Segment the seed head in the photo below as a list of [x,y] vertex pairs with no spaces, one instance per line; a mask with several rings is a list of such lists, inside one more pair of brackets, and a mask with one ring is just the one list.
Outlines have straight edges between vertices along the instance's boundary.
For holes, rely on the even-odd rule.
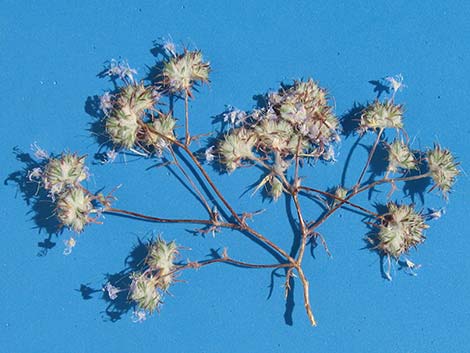
[[61,224],[68,227],[78,233],[84,230],[85,225],[89,223],[91,219],[90,219],[89,215],[93,209],[93,206],[91,202],[91,197],[84,192],[82,188],[73,188],[69,189],[59,196],[56,208],[56,215]]
[[[347,196],[348,192],[348,190],[341,186],[338,186],[335,191],[335,196],[340,199],[344,200]],[[333,199],[332,203],[332,207],[334,207],[340,203],[341,201],[337,199]]]
[[443,192],[444,196],[449,192],[457,177],[459,173],[458,167],[459,163],[456,162],[454,157],[448,149],[442,149],[440,145],[436,144],[433,149],[427,152],[427,160],[430,173],[433,180],[436,186]]
[[254,131],[255,131],[261,147],[267,151],[273,151],[280,152],[284,154],[292,154],[296,152],[299,137],[295,132],[292,124],[284,120],[263,120],[260,124],[255,127]]
[[389,211],[384,215],[382,223],[379,227],[378,239],[378,243],[377,247],[386,254],[394,257],[398,259],[402,254],[408,252],[411,247],[415,247],[420,243],[424,242],[425,238],[423,231],[429,227],[424,223],[424,219],[422,215],[416,212],[412,206],[405,205],[401,205],[391,202],[387,206]]

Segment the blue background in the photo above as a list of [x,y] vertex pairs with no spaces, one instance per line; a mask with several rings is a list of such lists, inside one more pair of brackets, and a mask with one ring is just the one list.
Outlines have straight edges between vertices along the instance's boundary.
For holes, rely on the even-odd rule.
[[[397,98],[406,105],[406,126],[416,148],[426,148],[436,140],[456,153],[464,171],[469,162],[470,113],[470,4],[465,1],[388,1],[141,1],[1,1],[0,6],[0,111],[2,171],[0,223],[1,229],[0,352],[442,352],[467,352],[470,335],[470,244],[468,240],[469,182],[465,172],[461,175],[447,205],[434,193],[423,195],[427,205],[447,207],[445,218],[431,223],[426,243],[411,254],[414,261],[423,265],[416,278],[395,270],[392,283],[381,278],[379,256],[363,249],[366,229],[359,215],[343,210],[321,229],[334,256],[330,260],[320,246],[304,262],[311,285],[312,304],[319,326],[310,328],[303,308],[300,285],[294,286],[294,308],[287,316],[281,278],[274,277],[273,290],[268,300],[271,271],[238,269],[230,266],[216,265],[182,275],[186,283],[175,284],[160,313],[141,324],[132,323],[130,310],[114,323],[106,313],[107,303],[99,290],[83,297],[79,287],[99,289],[107,275],[125,270],[130,251],[153,232],[163,232],[163,237],[193,249],[183,252],[183,258],[202,259],[213,249],[228,247],[232,257],[253,262],[273,262],[272,257],[239,233],[225,231],[215,237],[194,237],[185,230],[191,227],[158,225],[108,215],[102,224],[88,227],[70,257],[62,256],[63,242],[71,232],[49,236],[54,246],[47,242],[49,221],[35,222],[36,211],[48,206],[25,203],[17,181],[25,164],[18,159],[18,152],[30,153],[29,145],[35,141],[48,151],[59,153],[66,148],[87,155],[92,175],[87,185],[91,190],[123,184],[115,206],[165,217],[204,216],[198,203],[166,168],[150,168],[156,160],[118,158],[118,162],[110,165],[91,164],[98,145],[87,130],[93,119],[85,109],[87,98],[101,94],[112,85],[97,76],[106,60],[124,58],[144,76],[155,60],[150,51],[154,41],[163,36],[202,50],[213,66],[210,86],[203,88],[191,105],[192,126],[195,133],[214,130],[210,117],[223,112],[225,103],[250,110],[255,103],[251,96],[277,88],[280,82],[312,76],[332,93],[338,116],[345,114],[355,102],[364,104],[377,96],[371,81],[402,72],[407,87]],[[269,210],[255,219],[255,227],[288,249],[292,238],[284,203],[263,203],[261,197],[240,196],[258,175],[256,170],[237,171],[232,177],[210,171],[237,210],[255,210],[265,206]],[[308,184],[325,187],[337,185],[353,136],[343,141],[336,166],[303,169]],[[358,147],[347,173],[347,180],[353,183],[366,157],[366,150]],[[319,211],[313,205],[305,206],[308,219],[314,219]],[[371,202],[383,202],[387,187],[373,195]],[[357,200],[367,205],[367,198]]]

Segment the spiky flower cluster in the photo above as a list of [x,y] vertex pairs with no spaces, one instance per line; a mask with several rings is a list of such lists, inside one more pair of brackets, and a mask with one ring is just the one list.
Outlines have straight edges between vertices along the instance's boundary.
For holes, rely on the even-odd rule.
[[403,106],[401,105],[394,104],[392,100],[389,100],[383,103],[377,100],[374,103],[367,107],[361,116],[360,121],[359,129],[362,133],[368,130],[377,130],[390,128],[401,129],[403,128]]
[[435,184],[443,193],[445,195],[449,192],[457,177],[459,173],[458,167],[459,163],[456,162],[454,157],[448,149],[442,149],[437,143],[432,150],[427,151],[427,160],[430,174]]
[[160,238],[155,241],[150,243],[148,247],[148,253],[145,260],[146,270],[132,275],[132,282],[130,290],[130,299],[136,302],[137,306],[141,309],[151,313],[157,309],[162,302],[162,298],[165,292],[167,292],[174,279],[174,273],[176,268],[175,259],[178,254],[178,247],[174,241],[167,242]]
[[339,139],[337,134],[338,120],[332,112],[332,108],[328,104],[327,95],[325,90],[319,87],[315,81],[310,79],[306,81],[296,81],[290,88],[283,87],[278,91],[268,95],[266,106],[255,110],[239,123],[240,127],[229,131],[218,144],[217,149],[221,162],[230,173],[245,162],[258,157],[265,159],[271,159],[274,164],[278,166],[282,164],[287,167],[286,161],[294,156],[322,158],[331,160],[325,156],[331,153],[329,146]]
[[377,248],[384,253],[397,259],[403,254],[409,251],[410,248],[424,242],[425,238],[423,231],[429,226],[425,224],[423,216],[415,211],[413,207],[408,205],[399,205],[393,202],[387,203],[388,212],[383,215],[382,222],[379,227]]
[[183,54],[173,56],[164,64],[163,73],[163,85],[168,88],[172,92],[185,92],[191,97],[191,89],[196,82],[205,83],[209,82],[210,63],[203,61],[202,52],[198,50],[192,51],[185,50]]
[[29,174],[29,178],[36,181],[47,191],[50,198],[57,203],[55,211],[57,218],[62,225],[67,227],[78,233],[84,230],[85,225],[92,221],[90,214],[95,212],[92,202],[93,197],[87,193],[80,183],[88,177],[88,170],[85,164],[85,156],[79,156],[77,154],[65,153],[57,157],[46,157],[44,166],[33,169]]
[[407,170],[417,169],[417,162],[415,157],[413,153],[405,143],[401,140],[396,139],[392,144],[388,145],[388,160],[389,164],[387,169],[391,172],[396,172],[400,169]]

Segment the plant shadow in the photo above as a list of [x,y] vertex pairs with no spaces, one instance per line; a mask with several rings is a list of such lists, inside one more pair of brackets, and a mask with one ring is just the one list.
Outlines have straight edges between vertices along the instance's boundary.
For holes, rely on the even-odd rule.
[[60,224],[55,216],[55,205],[44,189],[39,187],[37,182],[30,180],[29,176],[29,172],[36,168],[40,168],[44,166],[44,162],[38,162],[28,153],[21,150],[17,147],[13,147],[13,152],[17,160],[25,166],[21,169],[10,173],[4,181],[4,185],[14,184],[17,188],[17,193],[20,194],[26,205],[30,207],[30,211],[26,214],[31,215],[31,219],[35,225],[33,228],[37,229],[39,234],[44,233],[46,234],[45,238],[37,243],[40,249],[37,255],[41,257],[47,255],[48,251],[55,247],[56,243],[53,241],[54,237],[61,233],[62,230]]
[[89,283],[80,285],[80,288],[75,291],[80,292],[83,299],[88,300],[94,298],[93,294],[99,294],[101,299],[106,303],[106,309],[102,312],[104,321],[116,322],[135,309],[135,305],[129,300],[129,289],[131,285],[131,275],[135,272],[140,271],[143,266],[148,251],[147,244],[138,238],[137,243],[126,258],[124,262],[124,269],[115,273],[108,273],[104,275],[104,284],[108,283],[119,289],[116,298],[112,299],[102,286],[99,288],[92,288]]

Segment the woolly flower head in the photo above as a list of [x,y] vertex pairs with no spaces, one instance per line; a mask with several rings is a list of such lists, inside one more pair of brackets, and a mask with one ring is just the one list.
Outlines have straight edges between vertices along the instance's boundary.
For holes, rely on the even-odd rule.
[[140,309],[148,311],[151,313],[156,310],[158,306],[161,302],[161,296],[157,289],[157,282],[155,278],[142,273],[134,273],[132,276],[132,281],[130,289],[130,299],[136,302],[136,303]]
[[53,196],[61,193],[69,188],[77,185],[88,177],[88,170],[84,164],[85,156],[80,157],[76,154],[64,153],[60,156],[55,158],[50,158],[46,164],[42,173],[42,181],[45,189],[50,191]]
[[253,150],[256,143],[256,138],[251,130],[242,128],[232,130],[229,134],[227,134],[217,147],[217,151],[221,157],[221,161],[229,172],[231,172],[241,165],[244,159],[250,159],[254,157]]
[[370,129],[371,130],[390,128],[402,129],[403,125],[402,119],[403,117],[403,109],[402,105],[398,105],[394,104],[390,101],[383,103],[376,101],[374,103],[367,107],[361,116],[359,129],[362,133]]
[[203,61],[203,57],[201,51],[186,51],[183,54],[172,57],[164,64],[163,73],[163,84],[169,88],[172,92],[180,92],[185,91],[189,94],[191,94],[191,89],[195,82],[205,83],[209,81],[210,63]]
[[379,227],[377,248],[385,253],[398,259],[402,254],[408,252],[411,247],[414,247],[426,240],[423,231],[429,227],[424,222],[423,216],[415,211],[413,207],[406,205],[399,205],[392,202],[387,205],[388,211],[384,216],[382,223]]
[[93,209],[93,206],[91,202],[91,197],[84,192],[81,188],[72,188],[61,194],[57,202],[56,209],[56,215],[61,224],[68,227],[78,233],[84,230],[85,225],[89,223],[91,219],[89,216]]
[[435,184],[443,193],[445,195],[449,192],[452,186],[455,182],[455,180],[459,173],[458,166],[460,164],[455,161],[454,157],[448,149],[443,149],[438,145],[436,144],[433,149],[427,152],[427,160],[430,174]]
[[400,169],[407,170],[416,169],[417,165],[417,162],[414,155],[409,148],[402,140],[396,140],[388,146],[388,162],[389,160],[388,170],[392,172],[396,172]]

